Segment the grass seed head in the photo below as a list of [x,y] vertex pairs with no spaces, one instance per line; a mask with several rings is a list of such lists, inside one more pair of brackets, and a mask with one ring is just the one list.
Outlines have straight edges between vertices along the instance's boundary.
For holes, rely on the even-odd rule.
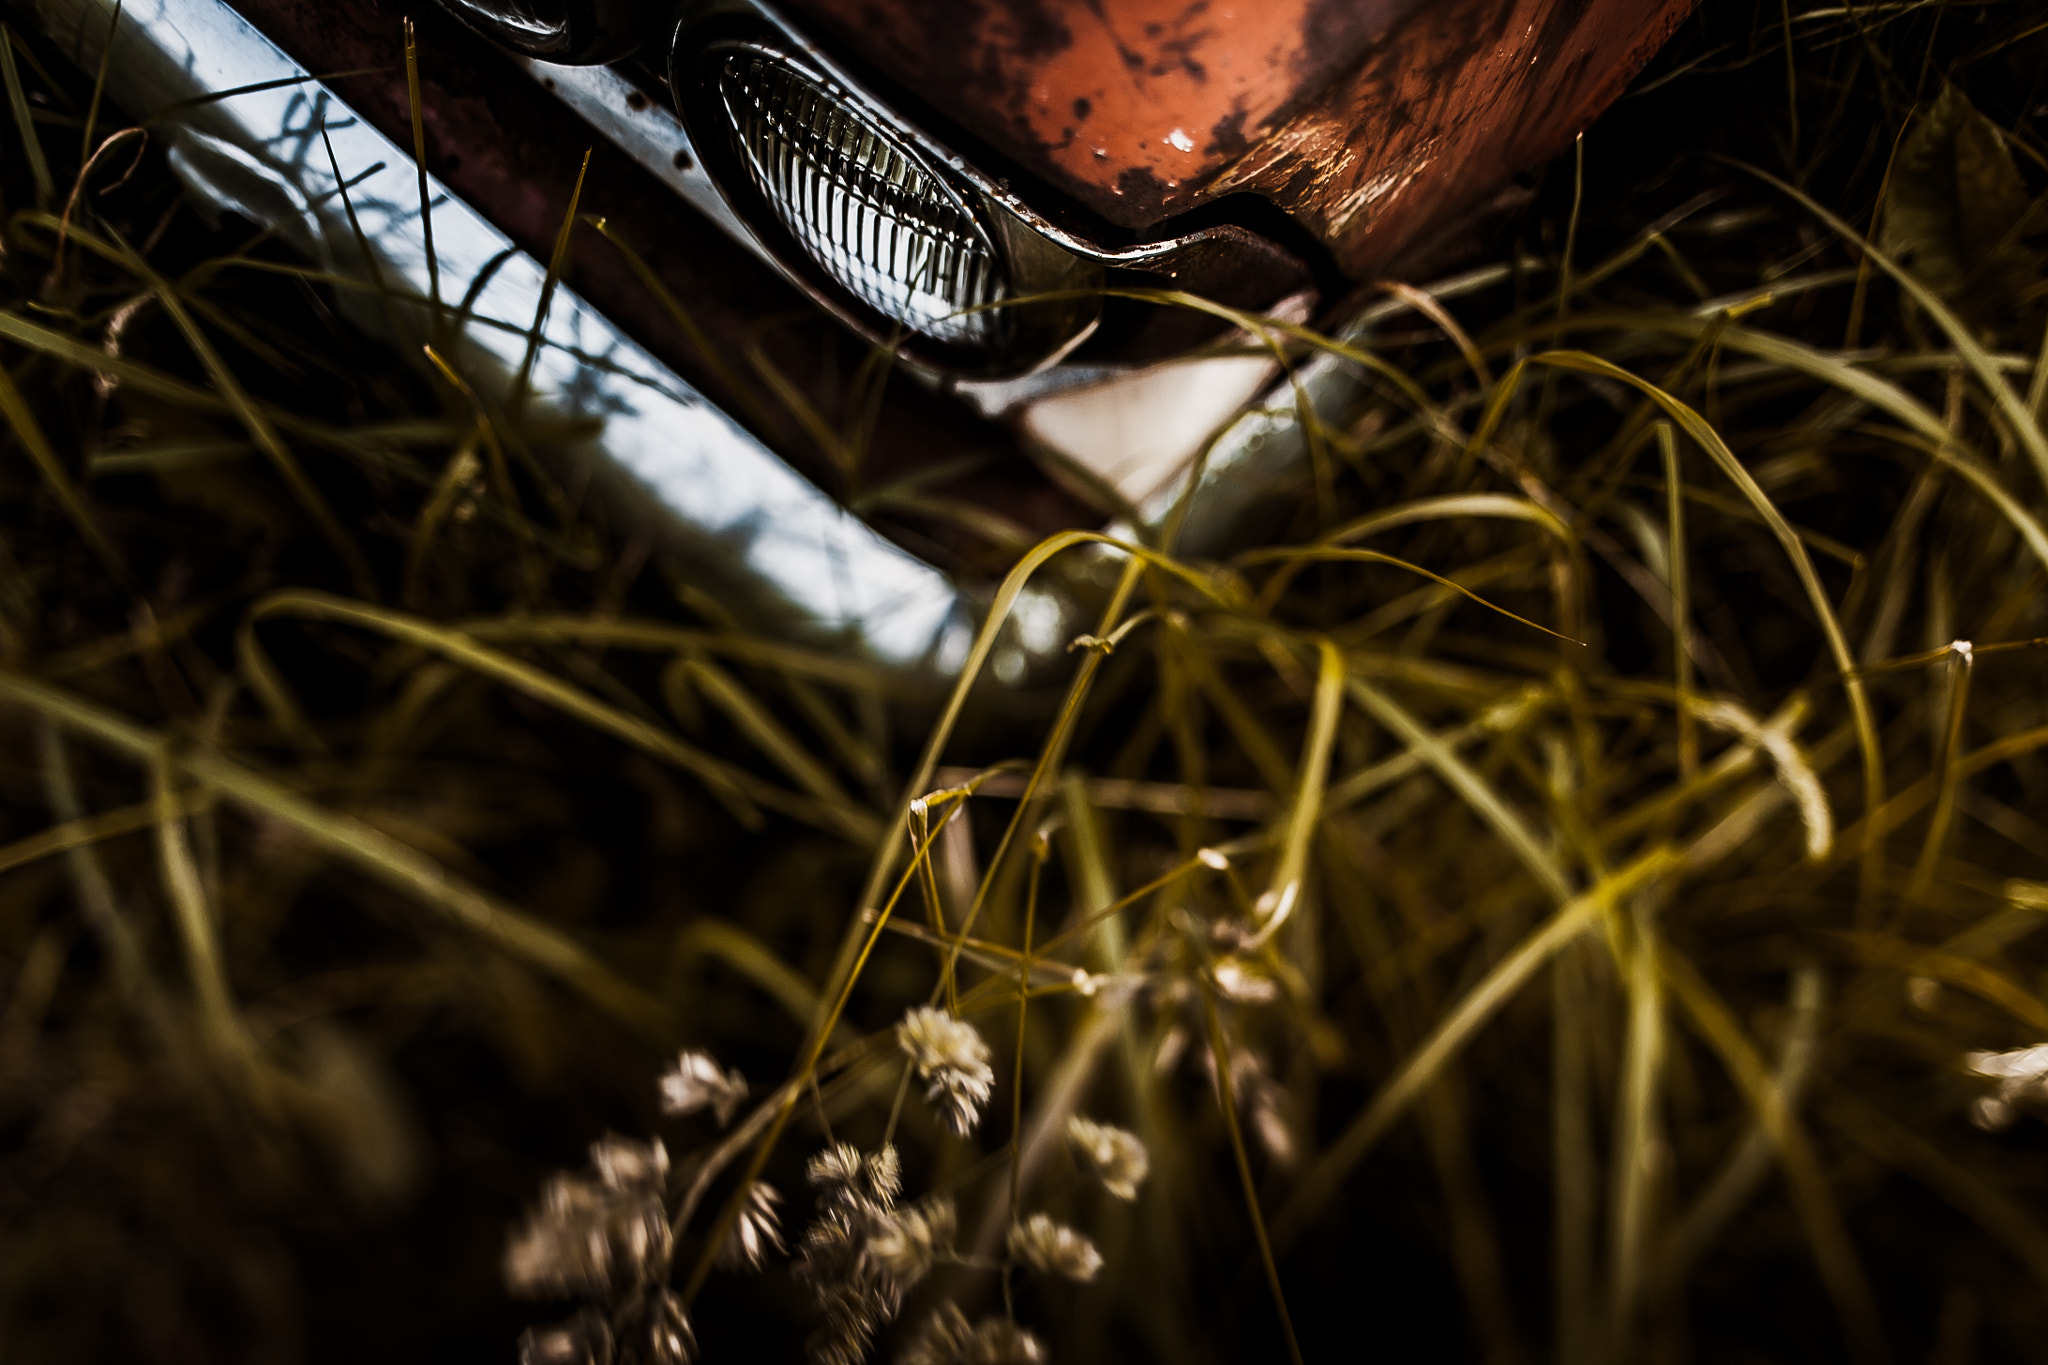
[[938,1257],[952,1250],[957,1227],[956,1208],[950,1199],[940,1198],[923,1205],[894,1211],[875,1219],[862,1256],[873,1277],[889,1285],[898,1296],[905,1294],[927,1275]]
[[920,1078],[927,1082],[926,1100],[939,1106],[941,1120],[957,1137],[971,1134],[994,1087],[989,1047],[974,1027],[933,1007],[917,1007],[908,1012],[896,1028],[899,1045],[911,1059]]
[[687,1050],[680,1053],[676,1061],[659,1079],[661,1113],[671,1117],[683,1116],[703,1109],[710,1109],[720,1127],[726,1126],[748,1093],[748,1082],[739,1070],[722,1071],[708,1052]]
[[1136,1199],[1138,1187],[1149,1172],[1149,1154],[1143,1142],[1132,1132],[1109,1125],[1101,1124],[1080,1115],[1073,1115],[1068,1120],[1067,1137],[1079,1161],[1117,1198],[1129,1201]]
[[600,1298],[643,1280],[668,1257],[672,1245],[663,1197],[644,1186],[622,1189],[602,1181],[561,1173],[546,1182],[540,1203],[508,1243],[502,1268],[511,1291],[530,1297],[582,1296]]
[[642,1144],[615,1134],[608,1134],[590,1146],[591,1164],[606,1188],[621,1192],[665,1192],[669,1160],[664,1144],[658,1139]]
[[696,1357],[696,1340],[681,1296],[664,1287],[649,1294],[644,1302],[646,1317],[643,1328],[645,1347],[644,1359],[648,1365],[689,1365]]
[[1035,1337],[1006,1318],[989,1318],[974,1326],[950,1299],[933,1312],[919,1333],[899,1357],[899,1365],[1036,1365],[1048,1358],[1044,1349]]
[[518,1365],[610,1365],[614,1358],[614,1338],[604,1316],[592,1310],[586,1309],[560,1323],[528,1328],[518,1342]]
[[1073,1228],[1057,1223],[1043,1212],[1031,1215],[1025,1222],[1011,1226],[1007,1241],[1009,1256],[1041,1275],[1052,1275],[1083,1283],[1092,1281],[1104,1262],[1090,1239]]
[[885,1210],[892,1207],[900,1190],[901,1176],[900,1159],[893,1145],[886,1144],[875,1152],[864,1157],[849,1143],[834,1143],[813,1156],[806,1168],[807,1181],[820,1191],[821,1199],[847,1207],[870,1206]]
[[781,1253],[785,1250],[779,1227],[780,1193],[765,1181],[755,1180],[750,1186],[738,1217],[720,1249],[716,1261],[721,1268],[759,1271],[765,1263],[768,1252]]
[[2016,1120],[2019,1105],[2048,1102],[2048,1042],[2002,1052],[1972,1052],[1965,1057],[1964,1064],[1974,1075],[1996,1082],[1996,1094],[1979,1096],[1971,1108],[1972,1123],[1986,1131],[1999,1131],[2010,1126]]
[[886,1144],[864,1159],[861,1173],[863,1183],[871,1196],[886,1207],[893,1205],[901,1190],[901,1162],[896,1148],[891,1144]]
[[793,1277],[809,1288],[824,1320],[805,1345],[812,1365],[856,1365],[865,1361],[875,1333],[898,1316],[904,1294],[927,1270],[939,1247],[951,1247],[954,1220],[951,1204],[898,1213],[893,1205],[900,1186],[900,1163],[892,1145],[864,1157],[851,1144],[837,1143],[816,1154],[807,1165],[807,1178],[819,1192],[819,1213],[803,1235]]

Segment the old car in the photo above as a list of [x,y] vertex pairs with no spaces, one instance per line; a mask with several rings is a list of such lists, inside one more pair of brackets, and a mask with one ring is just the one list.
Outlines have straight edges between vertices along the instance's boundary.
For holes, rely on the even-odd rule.
[[1064,360],[1152,360],[1185,342],[1170,317],[1091,292],[1103,285],[1176,289],[1253,310],[1306,294],[1327,323],[1359,284],[1422,273],[1445,261],[1460,223],[1484,212],[1516,174],[1555,154],[1608,103],[1689,8],[1689,0],[1296,0],[1255,5],[1204,0],[787,0],[785,9],[750,0],[695,0],[678,8],[642,0],[443,0],[464,21],[505,48],[546,63],[630,61],[657,72],[719,191],[764,253],[849,326],[949,374],[1006,377]]
[[1690,8],[1689,0],[976,0],[442,0],[469,27],[570,87],[563,64],[601,64],[672,112],[732,234],[855,334],[887,348],[1139,507],[1156,506],[1211,431],[1274,380],[1274,367],[1253,360],[1174,368],[1169,361],[1231,330],[1221,315],[1158,301],[1162,290],[1342,331],[1382,280],[1428,278],[1519,195],[1518,177],[1565,147],[1616,95]]
[[[444,311],[458,299],[480,364],[509,383],[558,238],[565,274],[532,376],[555,409],[604,421],[599,457],[625,472],[626,498],[664,511],[735,611],[855,636],[894,658],[955,659],[977,592],[1036,538],[1067,527],[1158,524],[1172,507],[1183,552],[1224,550],[1250,507],[1301,463],[1300,401],[1337,415],[1358,398],[1357,373],[1327,355],[1269,353],[1246,319],[1266,315],[1353,337],[1391,307],[1386,282],[1432,279],[1525,191],[1522,180],[1608,105],[1688,10],[1691,0],[1230,0],[563,0],[443,0],[453,19],[379,0],[36,0],[41,27],[87,71],[112,39],[110,77],[162,104],[173,165],[203,199],[267,224],[341,270],[395,271]],[[1045,650],[1064,638],[1059,610],[1043,605],[1026,645]]]

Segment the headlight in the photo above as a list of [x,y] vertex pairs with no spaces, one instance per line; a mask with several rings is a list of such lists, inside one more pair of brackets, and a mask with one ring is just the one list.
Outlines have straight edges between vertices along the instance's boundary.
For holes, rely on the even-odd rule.
[[1084,290],[1101,279],[1100,268],[1061,249],[927,152],[913,133],[807,56],[757,39],[692,42],[686,26],[678,40],[671,78],[694,142],[733,208],[788,270],[834,311],[873,338],[943,367],[973,373],[1019,372],[1052,358],[1086,335],[1100,309],[1093,299],[1013,302],[1049,291]]
[[988,232],[956,191],[923,166],[915,150],[838,98],[813,75],[772,54],[742,47],[725,53],[716,80],[742,164],[756,190],[794,240],[834,281],[883,317],[947,346],[993,350],[1011,329],[1002,310],[976,311],[1010,296],[1007,271]]

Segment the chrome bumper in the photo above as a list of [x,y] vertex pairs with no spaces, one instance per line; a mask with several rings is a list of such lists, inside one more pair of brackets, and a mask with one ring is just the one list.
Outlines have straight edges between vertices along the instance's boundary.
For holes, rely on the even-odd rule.
[[[400,345],[438,334],[466,380],[499,401],[509,397],[544,284],[545,268],[436,180],[427,181],[437,282],[432,279],[413,156],[378,132],[222,0],[126,0],[114,29],[106,79],[113,97],[139,119],[170,110],[154,127],[168,142],[170,164],[203,209],[228,210],[277,233],[325,270],[384,287],[402,299],[411,338],[391,337],[393,314],[367,293],[344,291],[338,302],[367,330]],[[543,327],[530,411],[597,429],[587,448],[566,453],[612,471],[616,502],[655,527],[751,626],[800,638],[843,641],[892,668],[950,672],[965,654],[975,622],[972,603],[938,571],[888,542],[783,463],[775,454],[568,288],[558,288]],[[115,0],[30,0],[42,29],[86,72],[99,66]],[[430,293],[451,302],[475,295],[458,330],[436,323]]]

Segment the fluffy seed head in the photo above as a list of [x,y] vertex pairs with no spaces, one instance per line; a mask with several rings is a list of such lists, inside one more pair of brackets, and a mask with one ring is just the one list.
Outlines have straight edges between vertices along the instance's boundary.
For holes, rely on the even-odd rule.
[[926,1100],[939,1106],[942,1120],[956,1136],[967,1136],[978,1122],[980,1108],[988,1099],[994,1085],[988,1045],[972,1026],[929,1006],[911,1009],[897,1027],[897,1041],[927,1085]]
[[1976,1126],[1987,1131],[2000,1131],[2017,1121],[2019,1105],[2048,1103],[2048,1042],[2001,1052],[1972,1052],[1963,1058],[1965,1067],[1979,1077],[1996,1083],[1995,1094],[1980,1096],[1973,1104],[1970,1116]]
[[665,1262],[672,1243],[662,1196],[646,1188],[617,1189],[604,1182],[560,1173],[544,1185],[540,1203],[508,1243],[503,1264],[507,1285],[515,1293],[533,1297],[583,1296],[597,1299],[645,1279],[654,1267]]
[[1099,1123],[1080,1115],[1074,1115],[1067,1121],[1067,1136],[1077,1158],[1115,1197],[1128,1201],[1135,1200],[1138,1188],[1149,1172],[1149,1154],[1144,1144],[1135,1134],[1123,1129]]
[[649,1365],[690,1365],[696,1356],[697,1344],[683,1301],[678,1294],[664,1287],[651,1294],[643,1301],[644,1321],[639,1324],[645,1347],[643,1358]]
[[866,1157],[862,1164],[862,1179],[870,1195],[885,1206],[893,1205],[901,1190],[901,1162],[894,1145],[886,1144]]
[[2010,1127],[2017,1116],[2011,1106],[1996,1096],[1984,1095],[1974,1100],[1969,1112],[1971,1121],[1977,1127],[1988,1132],[1998,1132]]
[[815,1154],[806,1165],[806,1179],[813,1186],[826,1191],[854,1185],[859,1178],[862,1163],[861,1154],[849,1143],[834,1143]]
[[894,1318],[901,1304],[863,1273],[861,1263],[862,1236],[859,1212],[829,1206],[806,1230],[793,1278],[810,1289],[823,1321],[806,1341],[806,1355],[813,1365],[862,1365],[875,1333]]
[[936,1309],[919,1333],[899,1358],[899,1365],[1039,1365],[1048,1358],[1036,1338],[1004,1318],[989,1318],[974,1326],[950,1300]]
[[727,1125],[749,1091],[747,1082],[739,1070],[723,1071],[708,1053],[701,1051],[683,1051],[659,1080],[660,1104],[663,1113],[673,1118],[709,1108],[721,1127]]
[[1010,1256],[1041,1275],[1055,1275],[1078,1282],[1090,1282],[1102,1266],[1102,1258],[1090,1239],[1072,1228],[1056,1223],[1048,1214],[1036,1213],[1023,1223],[1013,1225],[1008,1234],[1007,1245]]
[[545,1326],[528,1328],[518,1342],[518,1365],[610,1365],[614,1357],[614,1343],[612,1334],[603,1316],[587,1308],[570,1319]]
[[779,1227],[780,1194],[765,1181],[756,1180],[749,1187],[738,1217],[720,1249],[715,1263],[723,1269],[760,1271],[770,1249],[779,1254],[785,1250]]
[[834,1144],[812,1158],[806,1176],[819,1193],[819,1212],[803,1236],[793,1276],[811,1290],[823,1320],[805,1344],[812,1365],[864,1365],[875,1334],[898,1315],[905,1290],[925,1272],[938,1246],[952,1241],[951,1206],[935,1222],[933,1210],[915,1211],[901,1223],[893,1204],[900,1188],[900,1163],[894,1148],[886,1145],[865,1157],[849,1144]]
[[938,1256],[952,1249],[957,1227],[956,1209],[951,1199],[940,1198],[918,1207],[895,1210],[874,1220],[862,1254],[865,1267],[874,1278],[887,1285],[900,1297],[927,1275]]
[[885,1209],[892,1206],[900,1188],[900,1160],[893,1145],[886,1145],[864,1158],[852,1144],[836,1143],[817,1153],[806,1166],[806,1178],[828,1202],[851,1204],[871,1203]]
[[636,1192],[664,1193],[669,1169],[669,1160],[663,1143],[658,1139],[642,1144],[615,1134],[608,1134],[590,1146],[591,1166],[607,1189],[623,1193]]
[[1964,1060],[1970,1070],[1983,1077],[2008,1082],[2039,1082],[2048,1078],[2048,1043],[2002,1052],[1972,1052]]

